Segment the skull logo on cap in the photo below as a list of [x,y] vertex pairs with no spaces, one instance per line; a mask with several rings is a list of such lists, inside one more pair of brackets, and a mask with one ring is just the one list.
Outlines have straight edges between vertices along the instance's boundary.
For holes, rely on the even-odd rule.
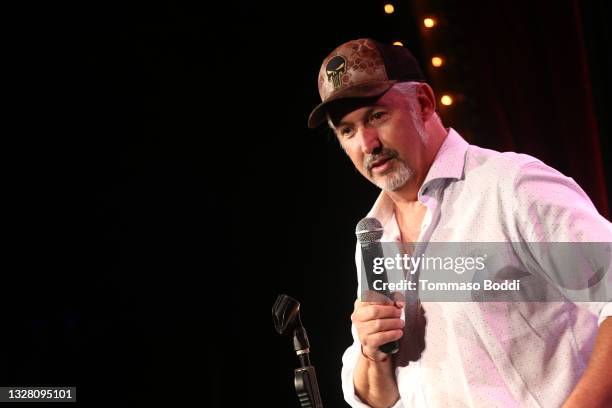
[[337,55],[332,58],[328,63],[326,67],[326,72],[328,81],[332,81],[334,88],[338,89],[341,85],[341,75],[346,72],[346,61],[343,56]]

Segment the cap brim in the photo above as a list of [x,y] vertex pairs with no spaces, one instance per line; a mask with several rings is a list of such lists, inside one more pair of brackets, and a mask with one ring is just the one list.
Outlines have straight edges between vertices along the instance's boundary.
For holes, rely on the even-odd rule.
[[393,80],[389,81],[383,81],[361,84],[346,88],[336,93],[325,101],[316,106],[311,113],[308,120],[308,124],[309,128],[315,128],[319,126],[324,122],[326,117],[325,114],[330,105],[344,99],[365,98],[369,98],[382,95],[392,87],[392,86],[399,81]]

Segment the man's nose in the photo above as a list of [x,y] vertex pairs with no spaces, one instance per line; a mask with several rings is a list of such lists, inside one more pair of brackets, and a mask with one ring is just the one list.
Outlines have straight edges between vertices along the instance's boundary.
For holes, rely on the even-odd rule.
[[378,149],[382,146],[379,138],[378,131],[374,128],[370,128],[364,127],[361,129],[362,149],[363,154],[372,154]]

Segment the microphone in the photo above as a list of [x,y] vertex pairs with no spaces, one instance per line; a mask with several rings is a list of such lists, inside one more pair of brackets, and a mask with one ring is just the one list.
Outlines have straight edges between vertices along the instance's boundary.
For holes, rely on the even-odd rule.
[[[376,218],[370,217],[366,217],[359,221],[356,227],[355,233],[359,242],[361,247],[362,263],[369,288],[374,288],[374,281],[378,280],[384,283],[388,283],[387,273],[382,265],[383,271],[380,275],[375,275],[373,271],[374,261],[375,258],[383,258],[384,256],[380,240],[383,235],[383,229],[381,224]],[[398,352],[399,348],[399,341],[393,341],[379,346],[379,350],[387,354],[394,354]],[[391,295],[386,285],[383,285],[384,290],[377,290],[375,291],[391,299]]]

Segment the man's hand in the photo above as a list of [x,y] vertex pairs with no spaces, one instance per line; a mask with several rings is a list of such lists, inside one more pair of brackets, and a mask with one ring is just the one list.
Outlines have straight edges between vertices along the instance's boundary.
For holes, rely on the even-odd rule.
[[393,303],[387,298],[375,292],[367,293],[366,301],[356,300],[351,318],[356,329],[363,354],[368,357],[360,356],[354,374],[355,393],[364,402],[373,408],[386,407],[392,406],[400,397],[394,374],[392,361],[378,348],[382,345],[401,338],[403,334],[404,322],[400,317],[404,306],[402,302]]
[[354,308],[351,319],[356,328],[359,340],[362,346],[362,351],[370,358],[380,361],[384,360],[387,355],[379,350],[379,347],[389,342],[400,339],[403,334],[404,322],[400,317],[404,306],[402,302],[391,303],[387,298],[374,301],[363,302],[358,299],[355,301]]

